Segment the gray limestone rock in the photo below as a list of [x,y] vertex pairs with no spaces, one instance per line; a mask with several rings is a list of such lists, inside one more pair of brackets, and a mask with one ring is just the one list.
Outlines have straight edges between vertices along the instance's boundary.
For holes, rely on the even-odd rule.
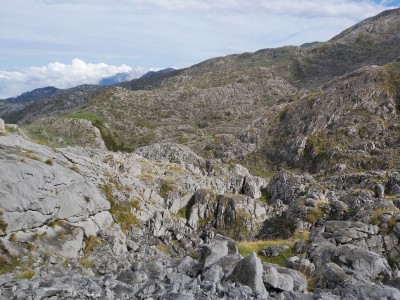
[[311,263],[309,259],[303,258],[298,257],[300,256],[293,256],[295,257],[291,257],[286,260],[285,266],[291,269],[297,270],[301,270],[303,272],[308,274],[312,274],[315,270],[315,265],[312,263]]
[[283,273],[279,273],[275,267],[269,264],[264,264],[264,271],[262,277],[263,281],[266,286],[271,288],[276,289],[283,291],[293,291],[294,287],[294,283],[293,279],[290,275]]
[[365,299],[363,300],[394,299],[400,299],[400,291],[393,287],[383,285],[379,283],[377,284],[365,284],[349,285],[342,287],[337,288],[335,292],[339,294],[342,299],[348,300]]
[[261,191],[266,185],[265,180],[259,177],[256,177],[246,176],[244,181],[243,188],[244,194],[250,197],[255,199],[260,198],[262,194]]
[[268,257],[274,257],[280,255],[280,254],[290,248],[289,247],[288,245],[282,245],[280,246],[268,246],[262,250],[263,255],[267,256]]
[[5,131],[5,124],[4,120],[0,118],[0,132],[3,131]]
[[385,258],[373,252],[365,250],[356,246],[352,245],[343,245],[337,247],[336,253],[333,261],[347,273],[351,273],[355,272],[358,276],[359,275],[368,280],[375,281],[380,280],[385,277],[390,279],[391,275],[391,270]]
[[303,176],[299,176],[286,171],[281,171],[272,177],[270,181],[267,186],[267,191],[271,198],[271,202],[274,203],[278,200],[280,200],[285,204],[289,204],[295,201],[295,200],[299,195],[304,193],[306,186],[313,177],[305,175]]
[[323,275],[324,279],[324,283],[325,283],[327,287],[332,289],[338,286],[341,286],[348,280],[348,276],[337,264],[333,263],[329,263],[325,265],[324,266]]
[[213,265],[203,273],[203,280],[216,283],[220,282],[224,275],[224,273],[222,269],[219,265]]
[[204,264],[204,269],[206,269],[210,267],[216,263],[222,258],[228,255],[228,242],[226,239],[222,238],[217,238],[211,241],[211,253],[205,257]]
[[[8,201],[0,201],[0,207],[4,212],[3,218],[8,225],[7,232],[30,228],[39,227],[52,220],[65,220],[73,223],[85,220],[90,216],[110,208],[110,204],[101,194],[97,187],[81,175],[73,171],[57,161],[52,160],[56,154],[46,147],[34,144],[36,152],[30,150],[16,150],[7,146],[12,139],[18,142],[15,137],[1,136],[0,143],[5,150],[0,150],[0,196]],[[49,153],[46,161],[35,153]],[[17,157],[7,153],[10,151],[17,152]]]
[[238,263],[234,270],[228,279],[234,282],[243,284],[249,286],[253,291],[261,299],[267,299],[268,295],[263,282],[263,266],[260,259],[257,257],[256,253],[252,252]]
[[166,143],[160,144],[159,143],[148,146],[141,147],[135,150],[135,153],[139,154],[144,157],[150,160],[168,162],[191,164],[197,166],[204,166],[205,160],[196,154],[186,146],[175,144]]
[[385,187],[381,184],[376,184],[374,188],[375,193],[375,197],[378,198],[383,198],[384,196],[385,191]]

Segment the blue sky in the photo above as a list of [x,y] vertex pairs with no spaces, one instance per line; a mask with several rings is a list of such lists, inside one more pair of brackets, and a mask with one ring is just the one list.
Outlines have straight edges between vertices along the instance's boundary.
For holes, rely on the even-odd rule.
[[46,85],[53,85],[64,88],[83,83],[95,83],[103,76],[109,76],[116,72],[132,72],[135,77],[152,68],[177,67],[185,67],[212,57],[235,53],[250,52],[261,49],[291,44],[295,45],[315,41],[325,41],[357,22],[389,8],[400,7],[400,1],[343,0],[78,0],[1,0],[0,21],[0,98],[13,96],[30,89]]

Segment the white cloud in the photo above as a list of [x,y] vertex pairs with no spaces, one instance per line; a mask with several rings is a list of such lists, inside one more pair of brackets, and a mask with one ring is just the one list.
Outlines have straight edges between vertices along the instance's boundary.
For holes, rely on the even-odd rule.
[[[132,0],[112,0],[114,7],[122,6],[136,10],[144,10],[149,7],[173,10],[214,10],[234,11],[245,12],[249,10],[254,10],[260,12],[260,10],[270,14],[280,14],[302,16],[307,17],[312,16],[316,16],[320,17],[325,16],[329,17],[336,16],[354,16],[355,13],[362,16],[373,14],[378,10],[387,9],[394,1],[383,0],[379,1],[365,0],[326,0],[324,1],[318,0],[230,0]],[[43,0],[47,3],[56,4],[78,4],[99,5],[110,6],[110,0]]]
[[70,64],[66,64],[58,62],[54,62],[42,67],[31,67],[16,71],[8,71],[0,70],[0,99],[16,96],[24,92],[38,88],[48,86],[54,86],[58,88],[68,88],[83,84],[97,84],[101,79],[112,76],[118,73],[130,73],[130,78],[135,78],[140,76],[152,69],[139,67],[133,68],[126,65],[115,66],[102,63],[95,64],[91,63],[87,63],[81,59],[75,58]]

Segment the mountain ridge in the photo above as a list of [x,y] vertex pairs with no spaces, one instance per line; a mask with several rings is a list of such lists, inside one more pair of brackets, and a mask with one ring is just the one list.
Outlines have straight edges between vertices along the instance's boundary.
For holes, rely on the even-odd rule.
[[[394,61],[399,55],[400,36],[396,34],[400,27],[399,9],[388,11],[359,23],[337,35],[327,42],[314,44],[308,47],[287,46],[274,49],[262,49],[253,53],[236,54],[210,59],[185,69],[161,72],[140,78],[89,94],[71,105],[66,105],[63,109],[52,112],[52,100],[46,100],[14,113],[11,119],[5,113],[0,114],[9,122],[23,121],[44,126],[39,120],[49,114],[56,118],[60,115],[91,114],[104,123],[100,128],[108,127],[107,131],[111,132],[121,149],[132,150],[136,147],[157,141],[184,142],[200,154],[213,156],[225,159],[243,159],[248,155],[264,151],[263,140],[266,132],[271,132],[278,123],[274,115],[282,113],[286,105],[318,90],[327,82],[371,64],[385,64]],[[60,97],[60,103],[68,102],[68,93],[64,93],[67,99]],[[264,124],[256,128],[254,124],[260,124],[261,120]],[[274,113],[268,113],[268,106]],[[30,131],[36,130],[32,124]],[[35,106],[43,108],[38,110]]]
[[247,300],[262,299],[330,299],[400,299],[400,59],[400,8],[364,21],[327,42],[303,47],[290,46],[211,59],[191,67],[153,75],[110,87],[85,86],[36,101],[8,115],[8,120],[20,120],[19,125],[0,123],[0,299],[146,299],[164,300],[225,299]]

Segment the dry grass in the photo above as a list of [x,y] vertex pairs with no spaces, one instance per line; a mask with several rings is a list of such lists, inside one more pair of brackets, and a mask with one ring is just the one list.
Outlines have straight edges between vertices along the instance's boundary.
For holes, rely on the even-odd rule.
[[92,268],[94,265],[94,263],[86,259],[82,259],[80,262],[81,265],[86,268]]
[[35,274],[35,271],[31,269],[28,269],[24,271],[15,276],[15,279],[22,280],[26,279],[28,280],[32,278]]
[[52,166],[54,163],[52,159],[50,158],[49,158],[45,160],[45,163],[48,165]]
[[82,251],[86,254],[90,252],[95,248],[99,246],[101,243],[97,238],[97,237],[93,235],[89,235],[86,241],[84,250]]
[[[294,250],[295,246],[295,242],[290,240],[265,240],[263,241],[258,241],[252,242],[248,241],[238,242],[238,248],[239,252],[242,256],[246,256],[252,252],[256,252],[262,261],[280,265],[283,266],[288,258],[295,255],[295,251]],[[261,251],[266,247],[271,246],[282,246],[287,245],[289,249],[282,251],[278,256],[272,257],[267,257],[263,255]]]

